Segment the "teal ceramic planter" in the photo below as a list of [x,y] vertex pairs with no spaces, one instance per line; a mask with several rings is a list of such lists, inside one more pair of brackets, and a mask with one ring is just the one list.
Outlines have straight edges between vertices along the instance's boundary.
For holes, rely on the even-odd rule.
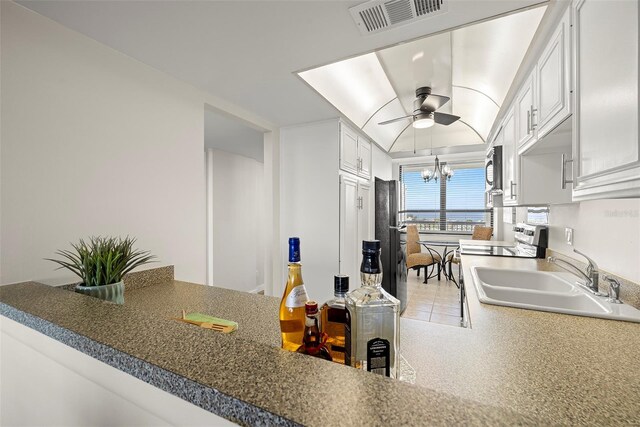
[[74,288],[76,292],[118,304],[124,304],[124,283],[121,281],[113,284],[98,286],[86,286],[78,285]]

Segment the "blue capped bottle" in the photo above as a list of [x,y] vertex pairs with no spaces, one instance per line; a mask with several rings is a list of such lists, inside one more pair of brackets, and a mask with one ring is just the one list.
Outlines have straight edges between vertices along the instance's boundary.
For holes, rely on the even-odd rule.
[[288,278],[280,305],[279,314],[282,342],[282,348],[294,352],[303,344],[303,340],[306,316],[305,311],[305,304],[308,300],[307,292],[302,279],[300,258],[300,239],[292,236],[289,240],[289,251]]

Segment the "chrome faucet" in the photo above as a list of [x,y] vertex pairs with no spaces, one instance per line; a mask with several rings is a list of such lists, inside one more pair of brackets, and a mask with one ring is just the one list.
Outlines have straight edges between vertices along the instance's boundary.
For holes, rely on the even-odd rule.
[[560,267],[586,279],[585,287],[593,293],[599,296],[604,296],[606,295],[599,292],[599,270],[597,264],[590,257],[574,248],[574,252],[581,255],[587,259],[588,263],[585,273],[580,268],[569,262],[552,256],[547,259],[548,262],[557,264]]
[[621,285],[618,280],[610,276],[604,276],[604,279],[609,282],[609,295],[608,302],[616,304],[621,304],[622,302],[619,298],[620,289]]

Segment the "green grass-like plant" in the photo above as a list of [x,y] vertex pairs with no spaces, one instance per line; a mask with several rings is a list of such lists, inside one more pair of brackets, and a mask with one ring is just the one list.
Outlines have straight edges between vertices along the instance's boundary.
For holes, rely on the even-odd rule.
[[78,243],[71,245],[75,251],[67,250],[60,250],[55,253],[64,259],[46,259],[60,265],[59,269],[66,268],[79,277],[83,281],[82,286],[98,286],[112,284],[121,281],[123,276],[136,267],[152,262],[156,258],[147,251],[141,251],[133,248],[136,239],[129,237],[124,238],[118,237],[90,237],[87,243],[81,238]]

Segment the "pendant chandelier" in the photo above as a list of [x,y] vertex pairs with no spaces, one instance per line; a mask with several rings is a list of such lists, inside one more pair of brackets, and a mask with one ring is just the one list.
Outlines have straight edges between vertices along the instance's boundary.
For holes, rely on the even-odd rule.
[[454,174],[454,171],[447,165],[441,165],[439,159],[436,154],[435,163],[433,170],[425,169],[422,170],[422,177],[426,184],[432,180],[434,180],[436,183],[440,177],[440,179],[450,181]]
[[[437,183],[438,179],[449,181],[454,176],[454,171],[447,164],[441,165],[438,157],[436,154],[434,168],[431,170],[424,168],[421,173],[423,180],[427,183],[433,180]],[[430,136],[430,154],[433,155],[433,131],[431,131]],[[414,154],[415,152],[415,140],[416,136],[414,130]]]

